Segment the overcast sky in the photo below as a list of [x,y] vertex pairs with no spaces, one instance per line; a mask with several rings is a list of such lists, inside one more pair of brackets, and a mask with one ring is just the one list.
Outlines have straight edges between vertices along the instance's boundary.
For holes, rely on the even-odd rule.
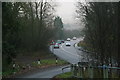
[[62,17],[64,23],[73,23],[73,20],[75,16],[75,4],[74,6],[75,1],[74,3],[72,2],[58,2],[58,5],[56,10],[56,14]]
[[[78,29],[79,28],[78,23],[76,19],[76,14],[75,9],[76,11],[76,4],[75,6],[76,2],[74,1],[70,2],[57,2],[57,6],[58,5],[56,9],[56,14],[61,17],[64,24],[65,24],[64,27],[66,29]],[[68,27],[68,25],[69,25],[69,26]]]
[[[75,13],[77,1],[82,2],[86,1],[90,2],[88,1],[93,2],[111,2],[109,1],[113,2],[117,2],[120,0],[56,0],[57,1],[57,5],[58,5],[56,9],[56,14],[60,16],[62,19],[64,24],[64,28],[67,29],[74,29],[83,28],[84,27],[82,23],[82,22],[79,21],[79,24],[78,21],[76,18],[76,11]],[[56,1],[54,0],[52,0],[54,1]]]

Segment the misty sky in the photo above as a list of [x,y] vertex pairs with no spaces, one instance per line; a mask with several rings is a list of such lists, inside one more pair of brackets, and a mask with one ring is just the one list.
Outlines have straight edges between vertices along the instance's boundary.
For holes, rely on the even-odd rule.
[[64,28],[67,29],[74,29],[83,28],[84,26],[82,25],[84,25],[79,19],[79,23],[77,18],[76,20],[76,11],[75,13],[77,1],[82,2],[88,1],[89,2],[111,2],[109,1],[113,2],[117,2],[120,0],[55,0],[57,1],[57,5],[58,5],[56,9],[57,10],[56,14],[60,16],[62,19],[64,24]]
[[74,16],[75,14],[75,6],[73,2],[59,2],[57,8],[57,12],[56,13],[60,16],[62,17],[64,23],[73,23]]
[[57,2],[57,6],[58,5],[56,9],[56,14],[60,16],[61,17],[64,24],[64,28],[67,29],[78,29],[80,27],[77,22],[76,18],[76,14],[75,9],[76,11],[76,5],[75,7],[76,2],[74,1],[70,2]]

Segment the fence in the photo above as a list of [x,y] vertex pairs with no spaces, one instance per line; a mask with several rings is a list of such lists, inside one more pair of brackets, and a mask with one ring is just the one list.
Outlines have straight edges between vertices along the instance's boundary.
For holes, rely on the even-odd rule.
[[72,76],[71,74],[72,77],[81,78],[120,78],[120,72],[119,74],[120,70],[120,67],[112,67],[104,65],[102,66],[98,66],[86,65],[89,64],[85,62],[81,62],[77,64],[71,64],[71,66],[69,66],[62,68],[62,71],[67,68],[71,68]]

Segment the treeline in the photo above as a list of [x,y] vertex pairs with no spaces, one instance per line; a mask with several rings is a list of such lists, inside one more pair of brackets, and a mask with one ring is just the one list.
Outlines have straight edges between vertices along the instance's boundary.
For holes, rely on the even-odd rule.
[[63,34],[63,24],[62,19],[58,16],[57,16],[54,21],[54,24],[56,33],[54,39],[63,39],[64,35]]
[[63,36],[66,41],[67,38],[71,38],[72,39],[74,37],[78,37],[78,38],[82,36],[83,36],[83,34],[84,32],[80,29],[76,30],[64,30],[63,32],[64,36]]
[[97,2],[81,3],[79,2],[77,6],[78,10],[76,12],[81,16],[83,17],[83,21],[85,25],[84,32],[85,32],[85,36],[84,41],[89,49],[90,50],[96,53],[91,53],[92,57],[93,55],[96,60],[97,58],[98,64],[118,64],[119,67],[120,65],[120,44],[119,39],[120,33],[119,29],[120,31],[120,3],[116,2]]
[[55,17],[54,14],[55,8],[54,10],[54,5],[53,5],[48,2],[44,2],[40,1],[42,2],[3,2],[2,5],[2,40],[2,48],[3,70],[7,69],[6,68],[8,64],[9,65],[19,52],[24,51],[29,52],[34,51],[32,52],[39,50],[47,50],[48,48],[49,39],[50,41],[55,35],[56,30],[54,27],[54,21]]

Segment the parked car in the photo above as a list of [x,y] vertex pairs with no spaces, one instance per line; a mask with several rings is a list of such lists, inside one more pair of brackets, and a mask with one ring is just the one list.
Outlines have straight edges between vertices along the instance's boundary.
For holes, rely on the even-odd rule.
[[74,37],[73,36],[73,40],[76,40],[78,38]]
[[66,46],[70,46],[72,45],[68,42],[66,42],[65,44]]
[[72,39],[68,38],[67,37],[67,41],[70,41]]
[[54,46],[54,48],[59,48],[59,44],[57,42]]

